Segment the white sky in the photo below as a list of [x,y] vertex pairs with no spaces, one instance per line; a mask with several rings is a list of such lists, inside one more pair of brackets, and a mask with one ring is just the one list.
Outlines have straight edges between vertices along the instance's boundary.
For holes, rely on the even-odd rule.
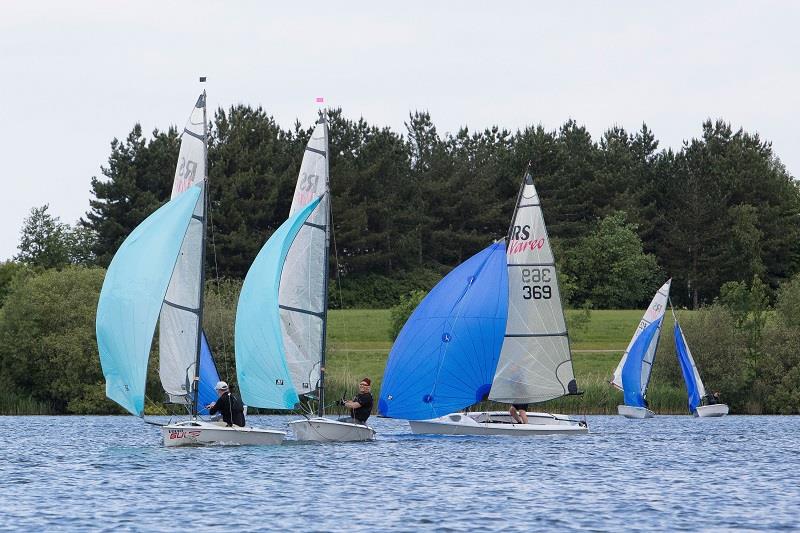
[[71,1],[1,0],[0,11],[0,260],[15,255],[22,221],[32,207],[48,203],[53,214],[72,224],[88,209],[91,179],[107,161],[113,137],[124,138],[138,120],[146,132],[184,123],[201,88],[196,79],[205,74],[211,108],[239,103],[261,105],[287,129],[297,117],[307,126],[316,116],[315,96],[325,96],[327,106],[341,106],[346,116],[401,130],[410,110],[428,110],[441,133],[466,125],[475,130],[496,124],[513,130],[538,122],[553,130],[571,117],[587,127],[595,139],[615,123],[633,132],[646,122],[662,145],[679,148],[683,140],[699,136],[704,118],[721,118],[773,142],[774,149],[793,175],[800,173],[800,58],[800,3],[723,1],[513,2],[408,0],[397,2],[135,1]]

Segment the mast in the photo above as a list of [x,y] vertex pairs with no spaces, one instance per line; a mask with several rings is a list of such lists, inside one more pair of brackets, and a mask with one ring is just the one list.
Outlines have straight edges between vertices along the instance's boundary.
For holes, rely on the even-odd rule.
[[324,126],[325,138],[325,157],[326,173],[325,192],[328,196],[328,207],[325,231],[324,278],[323,310],[322,325],[320,369],[319,385],[318,414],[320,417],[324,416],[324,384],[326,353],[326,345],[328,306],[329,265],[332,200],[330,192],[329,175],[329,151],[328,125],[324,111],[320,118],[320,120]]
[[[205,274],[208,206],[208,160],[207,153],[208,149],[207,142],[207,108],[206,93],[204,89],[203,93],[203,138],[204,176],[203,195],[202,226],[200,275],[199,294],[198,325],[193,383],[193,395],[191,409],[192,418],[196,418],[198,414],[199,384],[200,362],[203,330]],[[207,78],[201,77],[199,82],[204,83]]]

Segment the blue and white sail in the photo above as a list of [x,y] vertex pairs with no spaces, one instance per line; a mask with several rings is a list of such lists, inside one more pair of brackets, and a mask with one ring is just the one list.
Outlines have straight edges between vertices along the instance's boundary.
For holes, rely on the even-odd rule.
[[676,318],[675,317],[674,330],[674,337],[677,355],[679,361],[686,386],[688,399],[688,408],[690,413],[694,413],[701,402],[703,397],[706,396],[706,391],[691,353],[689,349],[682,331]]
[[205,406],[217,400],[218,395],[215,389],[216,384],[220,379],[214,360],[212,352],[204,331],[201,336],[201,343],[198,402],[197,410],[199,415],[210,415]]
[[509,234],[507,256],[508,280],[508,318],[503,345],[489,398],[496,401],[510,403],[526,403],[539,402],[578,392],[572,364],[571,353],[554,260],[538,195],[531,174],[526,173],[519,195]]
[[286,262],[289,250],[296,241],[299,246],[308,245],[297,240],[301,230],[311,214],[319,206],[321,199],[317,198],[286,220],[272,235],[257,256],[246,275],[238,301],[235,325],[235,351],[238,382],[243,401],[250,406],[275,409],[292,409],[299,401],[298,391],[295,387],[287,359],[287,348],[282,330],[282,318],[279,304],[281,280],[289,271]]
[[[206,211],[205,188],[201,188],[201,197],[197,204],[181,246],[180,254],[171,273],[171,278],[160,315],[159,330],[159,373],[162,385],[172,403],[190,404],[193,399],[191,386],[198,371],[195,367],[200,346],[203,292],[203,262],[205,246],[205,221]],[[194,186],[204,185],[206,177],[206,97],[204,92],[199,97],[182,133],[180,150],[170,198],[175,199]]]
[[414,311],[400,332],[390,352],[381,387],[378,411],[385,416],[415,420],[434,418],[448,414],[485,399],[491,389],[503,341],[508,315],[508,276],[505,245],[501,242],[490,246],[458,266],[436,285]]
[[649,382],[668,299],[671,282],[671,278],[657,292],[640,322],[614,373],[611,384],[625,393],[625,405],[644,407],[644,399]]
[[106,380],[106,395],[136,416],[143,416],[147,364],[157,321],[186,234],[203,192],[203,185],[196,185],[158,209],[134,229],[119,248],[108,268],[101,291],[96,316],[96,333],[102,369]]
[[285,350],[285,355],[295,390],[300,396],[315,391],[320,384],[320,370],[323,357],[327,300],[328,253],[330,208],[328,162],[328,128],[326,120],[322,116],[313,131],[305,150],[290,210],[290,217],[298,213],[311,203],[317,201],[317,206],[306,219],[299,231],[294,245],[289,248],[280,282],[278,304],[280,309],[281,327]]

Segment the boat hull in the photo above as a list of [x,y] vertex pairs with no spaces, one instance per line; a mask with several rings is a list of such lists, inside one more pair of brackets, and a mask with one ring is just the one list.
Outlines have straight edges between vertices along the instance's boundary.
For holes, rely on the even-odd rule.
[[715,404],[713,405],[698,406],[694,414],[695,417],[721,417],[727,415],[729,412],[729,407],[725,404]]
[[627,418],[632,419],[641,419],[652,418],[655,416],[653,412],[646,408],[624,405],[618,405],[618,414]]
[[409,421],[412,432],[416,434],[463,435],[496,435],[519,436],[562,435],[588,434],[588,428],[585,422],[572,419],[563,415],[553,415],[546,413],[528,413],[528,424],[513,423],[510,415],[506,412],[484,412],[480,413],[454,413],[434,419],[417,421]]
[[369,441],[374,440],[375,434],[375,430],[365,425],[349,423],[325,418],[314,418],[295,421],[288,423],[297,441],[326,442],[346,442]]
[[231,427],[203,421],[185,421],[167,425],[162,427],[162,433],[165,447],[208,445],[212,444],[237,445],[277,445],[282,443],[286,436],[286,432],[252,427]]

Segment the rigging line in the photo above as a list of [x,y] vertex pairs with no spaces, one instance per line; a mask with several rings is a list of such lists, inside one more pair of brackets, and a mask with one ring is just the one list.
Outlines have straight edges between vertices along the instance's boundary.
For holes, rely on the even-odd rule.
[[[334,252],[334,257],[336,268],[337,289],[339,300],[339,308],[341,315],[342,333],[345,361],[345,368],[350,369],[349,361],[348,338],[346,316],[342,313],[344,309],[343,304],[340,266],[338,258],[338,249],[335,234],[335,226],[333,218],[332,197],[329,190],[328,202],[329,200],[329,207],[330,233],[333,244]],[[324,298],[328,298],[327,293]]]
[[[211,201],[208,202],[207,213],[211,234],[212,254],[214,262],[215,284],[218,301],[218,305],[222,305],[222,295],[217,256],[213,218],[213,213],[211,207]],[[228,365],[227,338],[227,328],[221,323],[221,336],[223,359],[225,374],[225,381],[230,382],[230,377]]]

